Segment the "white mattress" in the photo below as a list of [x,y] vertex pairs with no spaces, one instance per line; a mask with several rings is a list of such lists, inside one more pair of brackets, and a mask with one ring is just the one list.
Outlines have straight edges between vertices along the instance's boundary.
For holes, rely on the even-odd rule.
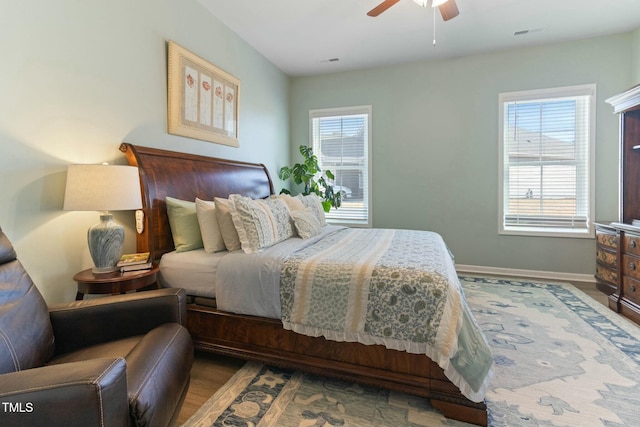
[[226,251],[210,254],[201,249],[185,252],[170,252],[163,255],[160,262],[160,286],[186,289],[187,295],[216,298],[216,305],[219,309],[230,312],[279,319],[281,314],[279,282],[280,265],[289,254],[318,240],[326,234],[345,227],[326,225],[319,236],[305,240],[296,237],[288,239],[256,254],[245,254],[241,250],[230,252]]
[[170,252],[163,255],[160,262],[160,277],[159,279],[161,286],[166,287],[181,288],[185,289],[188,295],[215,298],[216,294],[216,274],[218,263],[228,252],[225,251],[211,254],[205,252],[203,248],[186,252]]

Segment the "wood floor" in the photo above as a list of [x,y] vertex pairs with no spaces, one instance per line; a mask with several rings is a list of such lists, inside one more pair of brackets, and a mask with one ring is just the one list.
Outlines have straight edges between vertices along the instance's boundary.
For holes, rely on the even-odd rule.
[[589,282],[574,282],[573,285],[591,297],[595,300],[608,307],[608,299],[607,295],[597,289],[595,283]]
[[[236,359],[228,358],[202,352],[196,352],[194,364],[191,373],[191,384],[180,414],[178,420],[178,425],[183,424],[192,415],[223,385],[242,367],[245,361]],[[607,307],[607,299],[606,295],[597,290],[594,283],[584,282],[577,282],[573,285]]]
[[190,386],[178,419],[178,425],[183,424],[192,415],[223,385],[244,365],[245,361],[197,351],[195,355],[194,363],[191,372],[191,379]]

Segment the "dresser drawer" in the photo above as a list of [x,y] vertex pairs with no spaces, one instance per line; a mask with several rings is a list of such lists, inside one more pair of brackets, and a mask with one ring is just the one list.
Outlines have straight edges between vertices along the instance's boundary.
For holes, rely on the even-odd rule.
[[602,281],[610,284],[617,287],[617,271],[603,266],[597,263],[596,268],[596,278]]
[[623,280],[623,298],[631,301],[637,304],[640,304],[640,281],[634,279],[630,277],[625,276]]
[[632,234],[625,233],[622,240],[623,244],[622,249],[624,253],[632,254],[640,256],[640,236]]
[[597,249],[597,262],[604,265],[615,269],[617,266],[617,253],[614,251],[605,249],[605,248],[598,246]]
[[611,248],[616,249],[618,245],[618,234],[616,233],[608,232],[598,229],[596,233],[597,244],[603,246]]
[[622,268],[623,276],[630,276],[636,279],[640,279],[640,258],[633,256],[624,254],[623,257],[623,264]]

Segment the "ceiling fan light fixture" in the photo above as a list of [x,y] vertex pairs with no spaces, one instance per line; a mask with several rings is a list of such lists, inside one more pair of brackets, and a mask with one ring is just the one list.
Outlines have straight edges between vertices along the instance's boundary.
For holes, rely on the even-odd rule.
[[[459,11],[455,0],[413,0],[417,5],[424,7],[428,7],[430,3],[433,8],[439,7],[438,8],[444,21],[447,21],[459,15]],[[380,4],[369,11],[367,15],[372,17],[376,17],[378,16],[400,1],[401,0],[383,0]]]

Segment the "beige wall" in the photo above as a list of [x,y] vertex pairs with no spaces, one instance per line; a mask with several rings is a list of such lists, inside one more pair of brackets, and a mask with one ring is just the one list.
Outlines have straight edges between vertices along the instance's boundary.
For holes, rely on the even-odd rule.
[[[263,162],[273,171],[289,161],[289,78],[217,20],[195,0],[112,0],[108,1],[42,0],[4,2],[0,16],[2,64],[0,73],[0,226],[14,243],[19,257],[48,301],[55,302],[73,299],[76,289],[72,277],[76,272],[92,265],[86,242],[86,229],[98,221],[98,212],[64,212],[62,206],[67,165],[74,163],[126,163],[118,148],[122,141],[148,146],[229,158]],[[173,40],[241,79],[240,120],[240,149],[169,135],[166,131],[166,40]],[[119,212],[115,217],[126,224],[126,251],[134,251],[133,212]]]

